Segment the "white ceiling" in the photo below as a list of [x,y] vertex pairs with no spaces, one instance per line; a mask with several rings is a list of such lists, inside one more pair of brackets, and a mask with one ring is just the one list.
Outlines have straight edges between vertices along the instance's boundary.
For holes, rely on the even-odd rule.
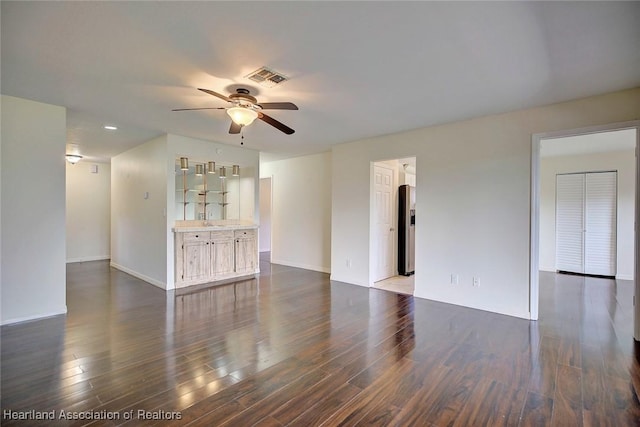
[[[245,146],[283,157],[326,151],[334,144],[490,114],[537,106],[640,86],[640,2],[205,2],[1,2],[1,91],[5,94],[68,107],[69,142],[77,144],[85,156],[104,160],[154,136],[169,132],[238,146],[241,136],[228,134],[229,120],[223,110],[171,112],[173,108],[225,106],[225,102],[196,90],[200,87],[226,93],[238,87],[249,87],[261,102],[291,101],[300,107],[299,111],[269,111],[270,115],[297,130],[291,137],[260,121],[244,129]],[[277,88],[259,88],[243,77],[263,64],[289,76],[290,80]],[[102,125],[109,123],[120,127],[116,132],[103,131]]]

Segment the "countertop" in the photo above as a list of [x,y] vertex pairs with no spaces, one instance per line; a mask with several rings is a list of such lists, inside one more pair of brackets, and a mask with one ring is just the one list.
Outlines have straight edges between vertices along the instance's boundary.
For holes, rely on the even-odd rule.
[[211,225],[203,226],[205,225],[195,226],[181,226],[172,228],[172,231],[176,233],[187,232],[196,232],[219,231],[229,230],[252,229],[256,229],[259,227],[257,225],[235,224],[227,224],[223,225]]

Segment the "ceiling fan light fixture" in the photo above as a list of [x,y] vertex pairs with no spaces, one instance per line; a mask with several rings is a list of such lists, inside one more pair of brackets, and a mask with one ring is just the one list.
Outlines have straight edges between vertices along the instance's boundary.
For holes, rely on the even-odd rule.
[[258,117],[258,113],[254,110],[249,108],[241,107],[236,107],[238,106],[227,109],[227,113],[235,123],[241,126],[245,126],[249,125]]
[[76,164],[84,157],[78,154],[66,154],[65,157],[67,161],[71,164]]

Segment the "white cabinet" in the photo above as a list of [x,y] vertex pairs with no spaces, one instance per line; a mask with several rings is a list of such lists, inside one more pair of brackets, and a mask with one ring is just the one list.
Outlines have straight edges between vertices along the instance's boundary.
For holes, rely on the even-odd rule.
[[256,231],[254,230],[235,230],[235,271],[238,273],[246,273],[255,271],[258,266],[258,257]]
[[233,231],[227,231],[223,232],[211,232],[211,243],[210,247],[211,261],[211,274],[214,281],[216,277],[222,277],[230,275],[234,272],[234,238]]
[[259,272],[256,229],[227,229],[221,230],[217,227],[215,231],[175,232],[175,279],[176,287],[181,287],[229,279],[254,274]]
[[184,281],[195,281],[202,280],[208,277],[210,273],[209,260],[209,233],[184,233],[182,246],[183,256],[181,264],[183,272],[182,277]]

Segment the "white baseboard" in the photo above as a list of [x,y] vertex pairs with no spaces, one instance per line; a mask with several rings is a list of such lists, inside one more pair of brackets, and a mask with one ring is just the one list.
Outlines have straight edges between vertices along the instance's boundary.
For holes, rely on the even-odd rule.
[[95,256],[87,257],[73,258],[67,259],[66,262],[67,264],[71,263],[86,262],[93,261],[108,260],[110,259],[110,255],[104,255],[102,256]]
[[63,315],[67,313],[67,309],[66,304],[63,310],[56,312],[51,312],[37,315],[22,317],[3,320],[0,325],[6,325],[24,322],[36,320],[39,320],[56,316]]
[[152,278],[145,275],[113,262],[111,262],[110,265],[115,268],[126,273],[151,284],[166,291],[166,284],[158,280]]
[[331,269],[328,267],[324,267],[313,265],[298,263],[288,261],[284,260],[279,260],[272,257],[271,263],[276,264],[283,265],[291,267],[300,268],[315,271],[326,273],[331,273]]
[[360,282],[353,281],[353,279],[348,277],[340,276],[335,274],[331,274],[330,279],[331,281],[335,281],[344,283],[368,288],[371,287],[369,284]]
[[[634,279],[633,275],[619,274],[618,274],[614,277],[618,280],[628,280],[633,281]],[[556,268],[539,267],[539,271],[550,272],[554,273],[558,270],[554,269]]]

